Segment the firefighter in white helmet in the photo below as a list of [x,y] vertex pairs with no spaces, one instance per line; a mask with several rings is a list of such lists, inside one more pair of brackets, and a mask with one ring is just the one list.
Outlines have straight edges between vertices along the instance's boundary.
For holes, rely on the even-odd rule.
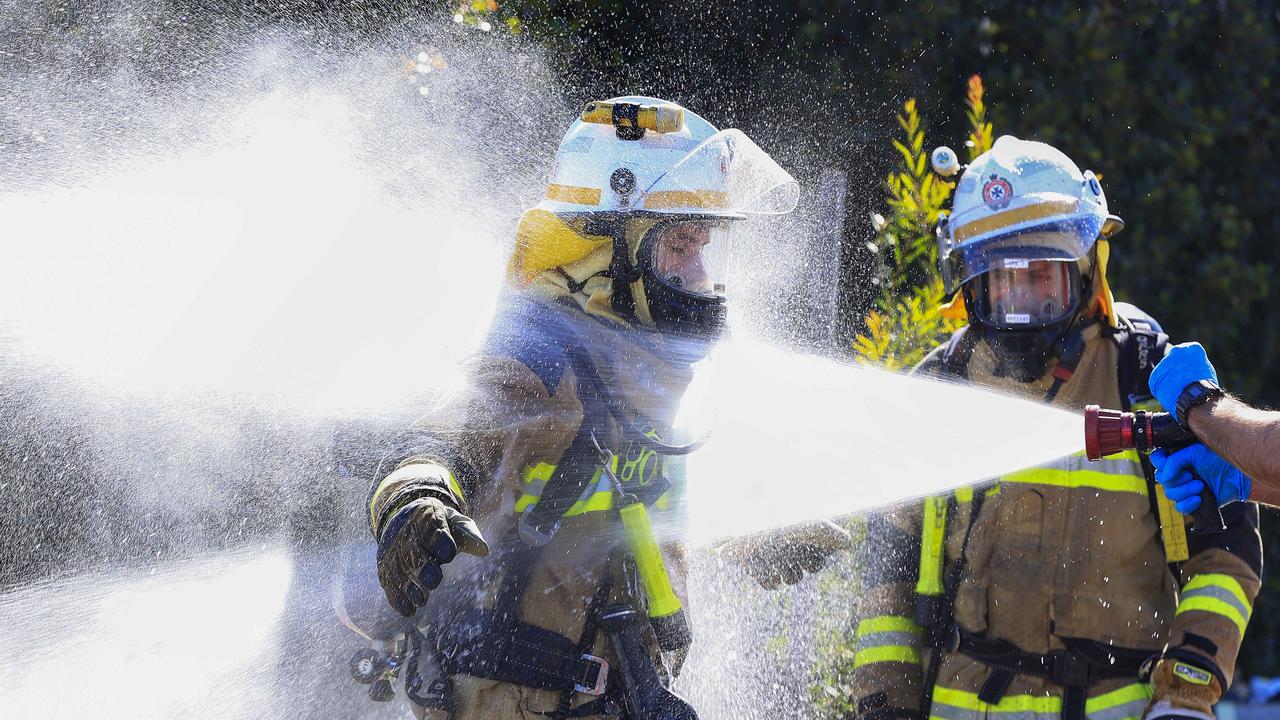
[[[1000,715],[1036,720],[1126,718],[1212,718],[1212,707],[1231,680],[1236,657],[1260,582],[1261,551],[1255,505],[1239,504],[1224,509],[1228,530],[1218,535],[1191,535],[1153,481],[1146,459],[1131,452],[1089,464],[1080,453],[876,517],[870,523],[854,682],[859,717],[874,720],[933,717],[956,720]],[[964,170],[956,187],[952,211],[938,226],[939,257],[947,290],[960,293],[947,311],[966,314],[969,324],[927,357],[917,373],[984,385],[1077,411],[1087,404],[1145,410],[1153,407],[1147,379],[1168,341],[1156,321],[1131,305],[1114,302],[1105,277],[1111,238],[1123,225],[1110,211],[1098,178],[1049,145],[1005,136]],[[933,155],[939,173],[955,173],[954,153],[942,148]]]
[[799,199],[796,182],[740,131],[718,129],[679,105],[648,97],[624,97],[588,104],[561,141],[544,199],[522,215],[508,271],[510,286],[483,351],[466,366],[466,387],[418,420],[382,464],[370,498],[369,521],[379,545],[378,574],[391,606],[418,622],[406,687],[419,715],[464,719],[623,716],[693,717],[691,708],[664,687],[678,669],[691,637],[682,611],[685,562],[678,542],[658,530],[678,493],[664,469],[666,457],[691,449],[671,444],[670,426],[696,360],[703,356],[725,327],[728,241],[736,226],[753,213],[788,213]]

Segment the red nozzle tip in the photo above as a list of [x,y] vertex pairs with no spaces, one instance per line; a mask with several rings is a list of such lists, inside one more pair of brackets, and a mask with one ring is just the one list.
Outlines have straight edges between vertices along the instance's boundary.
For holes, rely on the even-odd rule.
[[1086,405],[1084,412],[1085,450],[1086,458],[1091,461],[1096,461],[1102,459],[1099,450],[1098,425],[1100,406],[1096,405]]
[[1084,412],[1085,428],[1085,453],[1088,460],[1094,461],[1133,447],[1132,427],[1133,417],[1132,413],[1102,409],[1097,405],[1087,405]]

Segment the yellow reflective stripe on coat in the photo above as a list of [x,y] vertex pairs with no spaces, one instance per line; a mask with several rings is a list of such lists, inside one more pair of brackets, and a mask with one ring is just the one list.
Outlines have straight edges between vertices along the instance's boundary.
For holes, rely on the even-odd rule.
[[[1061,720],[1062,702],[1061,696],[1041,695],[1007,695],[994,705],[982,702],[975,693],[935,686],[929,717],[944,720],[982,720],[996,714],[1004,720]],[[1149,686],[1143,683],[1134,683],[1085,700],[1085,713],[1088,720],[1139,720],[1152,694]]]
[[1061,458],[1044,465],[1008,473],[1000,478],[1000,482],[1018,484],[1037,484],[1073,488],[1092,488],[1113,492],[1127,492],[1147,496],[1147,480],[1136,451],[1131,450],[1094,462],[1087,461],[1082,452]]
[[855,655],[854,666],[855,670],[862,667],[876,663],[897,662],[917,664],[921,662],[918,648],[903,646],[884,646],[857,651]]
[[918,594],[936,596],[943,594],[942,578],[947,508],[947,498],[943,496],[925,497],[923,519],[918,583],[916,589]]
[[875,663],[892,662],[920,663],[920,647],[922,630],[919,625],[909,618],[897,616],[877,616],[860,621],[857,630],[857,643],[854,662],[855,669]]
[[[395,475],[394,471],[381,481],[378,486],[374,491],[370,498],[368,510],[369,510],[371,527],[375,525],[377,521],[376,509],[377,503],[383,492],[391,483],[387,482]],[[444,467],[438,465],[444,472],[445,478],[449,487],[455,494],[457,498],[464,499],[465,497],[459,484],[451,471]]]
[[1183,516],[1176,508],[1172,500],[1167,497],[1162,485],[1156,484],[1156,504],[1158,511],[1163,543],[1167,562],[1171,563],[1184,562],[1190,557],[1185,520]]
[[1194,576],[1182,589],[1175,616],[1192,611],[1201,611],[1213,613],[1224,617],[1233,622],[1243,636],[1251,614],[1252,608],[1244,591],[1238,580],[1232,576],[1224,574],[1200,574]]
[[[579,499],[561,517],[570,517],[587,513],[608,510],[614,507],[614,490],[612,481],[597,468],[587,488]],[[515,503],[514,512],[519,514],[538,501],[547,483],[554,473],[556,466],[540,461],[537,465],[526,466],[523,477],[525,490]],[[655,510],[664,510],[670,507],[669,492],[659,497],[652,505]],[[611,468],[617,473],[619,458],[615,454]]]

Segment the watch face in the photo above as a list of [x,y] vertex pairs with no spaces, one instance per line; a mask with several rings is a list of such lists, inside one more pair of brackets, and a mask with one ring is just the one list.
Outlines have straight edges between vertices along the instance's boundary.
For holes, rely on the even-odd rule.
[[1185,425],[1187,421],[1187,415],[1190,410],[1222,394],[1221,389],[1211,381],[1201,380],[1186,387],[1180,395],[1177,401],[1175,410],[1176,420]]

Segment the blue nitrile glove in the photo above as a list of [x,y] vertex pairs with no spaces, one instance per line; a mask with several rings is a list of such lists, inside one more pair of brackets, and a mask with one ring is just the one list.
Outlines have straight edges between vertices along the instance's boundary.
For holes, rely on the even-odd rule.
[[1200,494],[1206,482],[1221,505],[1236,501],[1248,500],[1251,489],[1251,480],[1246,475],[1201,443],[1196,443],[1172,453],[1159,448],[1151,453],[1151,460],[1156,469],[1156,479],[1164,486],[1166,495],[1175,502],[1176,507],[1182,514],[1192,514],[1200,505]]
[[1209,380],[1218,385],[1217,373],[1208,359],[1203,346],[1196,342],[1177,344],[1170,348],[1168,354],[1158,362],[1150,374],[1149,385],[1152,394],[1166,411],[1175,412],[1178,398],[1186,387],[1201,380]]

